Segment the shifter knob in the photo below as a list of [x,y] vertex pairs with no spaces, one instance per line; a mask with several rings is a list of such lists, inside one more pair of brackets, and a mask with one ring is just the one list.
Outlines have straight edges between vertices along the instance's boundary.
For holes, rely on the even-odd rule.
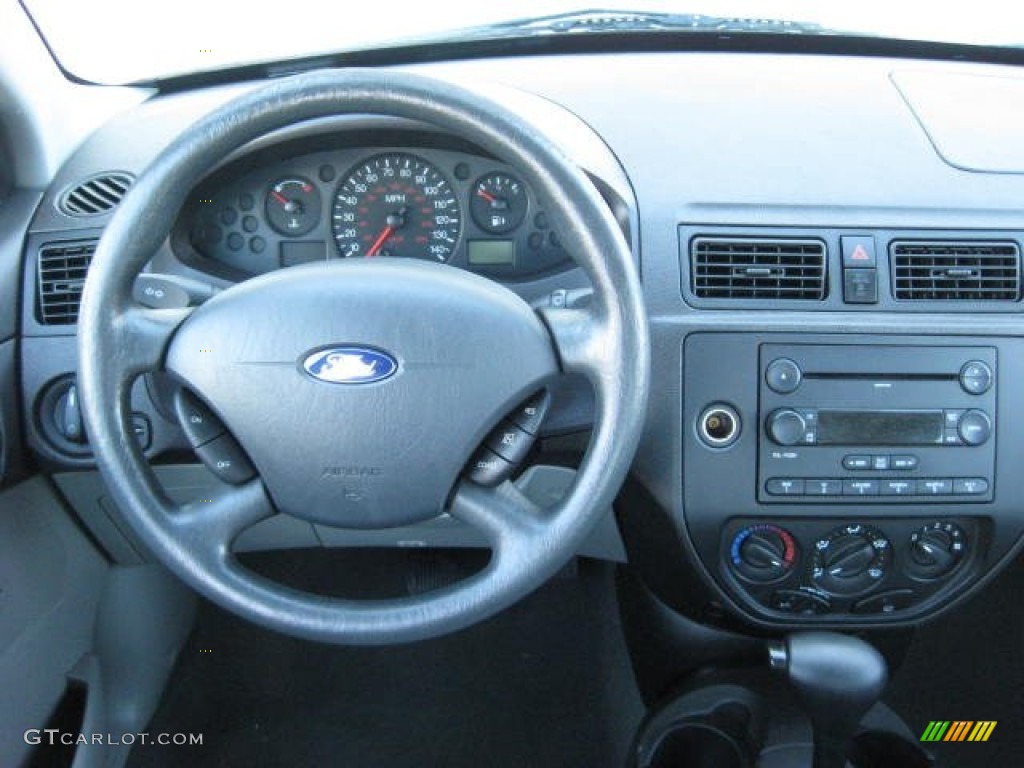
[[784,672],[811,721],[814,735],[814,768],[845,768],[848,744],[864,715],[879,699],[886,685],[888,676],[886,661],[876,649],[861,639],[835,633],[821,632],[807,632],[789,635],[784,642],[772,644],[768,650],[771,668]]

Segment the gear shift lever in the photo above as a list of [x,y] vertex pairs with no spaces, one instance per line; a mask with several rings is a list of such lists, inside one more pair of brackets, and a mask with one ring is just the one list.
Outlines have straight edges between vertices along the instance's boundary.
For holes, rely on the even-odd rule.
[[770,667],[786,674],[813,726],[814,750],[813,768],[845,768],[849,742],[863,716],[879,699],[887,681],[887,665],[880,653],[869,644],[857,638],[830,632],[807,632],[789,635],[785,641],[771,644],[769,648]]

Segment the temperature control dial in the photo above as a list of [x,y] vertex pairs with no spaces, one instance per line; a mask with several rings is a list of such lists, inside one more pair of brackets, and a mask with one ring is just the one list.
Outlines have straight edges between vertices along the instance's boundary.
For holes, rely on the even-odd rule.
[[748,580],[763,583],[767,583],[781,579],[791,571],[796,561],[797,551],[794,539],[790,533],[781,527],[770,524],[759,524],[742,529],[734,538],[731,545],[730,560],[735,570]]
[[967,548],[966,536],[960,527],[952,523],[939,521],[928,525],[915,532],[910,538],[907,570],[913,576],[924,579],[935,579],[946,575],[953,571],[960,561]]
[[853,595],[866,591],[881,582],[887,572],[892,560],[890,541],[875,528],[859,524],[850,524],[835,530],[815,543],[815,551],[812,566],[812,579],[818,587],[830,593],[840,595]]

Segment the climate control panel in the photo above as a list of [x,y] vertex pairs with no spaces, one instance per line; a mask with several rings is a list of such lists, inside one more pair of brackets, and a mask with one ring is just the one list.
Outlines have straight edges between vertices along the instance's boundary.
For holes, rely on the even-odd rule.
[[723,531],[723,576],[728,587],[744,601],[776,616],[835,619],[845,614],[865,618],[901,617],[916,609],[925,608],[953,586],[972,558],[981,535],[978,523],[972,519],[938,519],[924,523],[909,518],[870,522],[795,519],[766,522],[762,519],[732,520]]

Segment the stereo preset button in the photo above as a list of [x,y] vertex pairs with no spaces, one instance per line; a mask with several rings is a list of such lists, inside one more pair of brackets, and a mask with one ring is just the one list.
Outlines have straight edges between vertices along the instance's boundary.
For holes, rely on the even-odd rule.
[[793,392],[800,386],[802,379],[802,371],[794,361],[787,358],[782,358],[772,361],[766,370],[765,379],[767,386],[773,391],[780,394],[788,394]]
[[853,471],[859,471],[870,470],[872,466],[872,457],[867,455],[849,455],[843,458],[842,464],[845,469]]
[[837,479],[805,479],[805,494],[816,496],[837,496],[842,495],[843,485],[841,480]]
[[802,479],[790,478],[771,478],[766,483],[766,490],[768,494],[779,496],[792,496],[803,495],[806,482]]
[[880,494],[891,496],[907,496],[914,495],[916,490],[916,482],[912,480],[882,480],[880,488]]
[[891,470],[903,470],[903,471],[916,469],[918,465],[918,457],[911,455],[896,455],[891,457],[890,466]]
[[988,417],[984,412],[977,410],[970,410],[963,414],[958,425],[958,433],[963,442],[971,446],[983,445],[989,439],[991,432],[991,423]]
[[923,479],[917,481],[917,494],[930,496],[947,495],[951,495],[953,491],[953,484],[951,479]]
[[843,496],[858,496],[879,495],[879,481],[875,479],[855,480],[843,479]]
[[986,392],[991,386],[993,378],[992,371],[986,363],[979,361],[970,361],[963,366],[960,372],[959,378],[961,386],[965,392],[974,395],[980,395]]
[[989,488],[989,484],[987,480],[982,478],[955,478],[953,481],[953,493],[957,495],[982,495],[988,492]]

